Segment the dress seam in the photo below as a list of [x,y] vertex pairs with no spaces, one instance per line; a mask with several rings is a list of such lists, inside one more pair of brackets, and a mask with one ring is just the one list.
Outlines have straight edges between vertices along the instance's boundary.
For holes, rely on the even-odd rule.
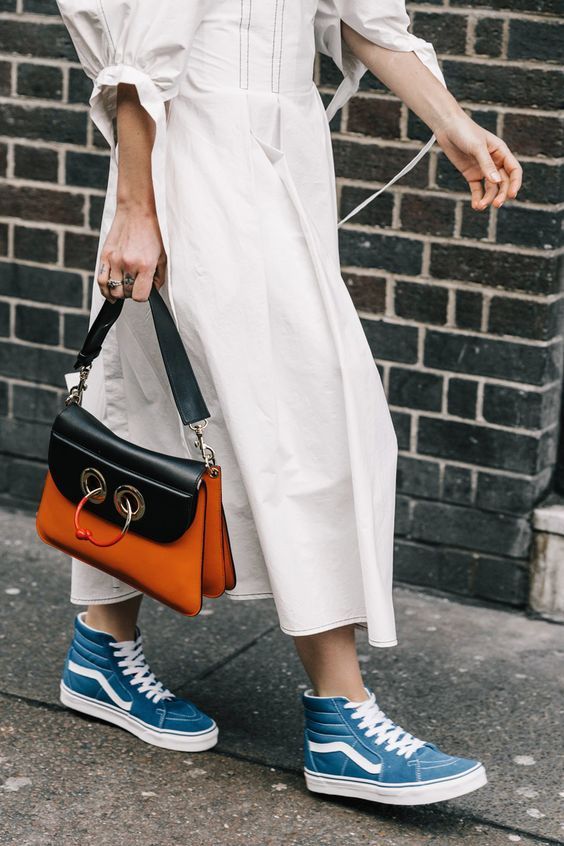
[[[239,86],[241,89],[248,90],[249,84],[249,47],[250,29],[252,14],[252,0],[241,0],[241,11],[239,27]],[[245,29],[243,26],[245,20]]]
[[280,93],[280,84],[284,38],[283,32],[285,5],[285,0],[276,0],[274,15],[274,20],[271,61],[271,93]]
[[272,41],[271,66],[271,91],[274,92],[275,91],[274,84],[274,61],[276,46],[277,22],[279,0],[276,0],[275,4],[274,17],[274,21]]
[[283,0],[281,16],[280,27],[280,51],[279,53],[277,89],[279,92],[280,88],[280,82],[282,74],[282,57],[284,45],[284,19],[286,0]]
[[115,43],[109,27],[109,25],[106,14],[103,4],[103,0],[97,0],[97,4],[98,6],[103,27],[105,30],[107,38],[115,56]]

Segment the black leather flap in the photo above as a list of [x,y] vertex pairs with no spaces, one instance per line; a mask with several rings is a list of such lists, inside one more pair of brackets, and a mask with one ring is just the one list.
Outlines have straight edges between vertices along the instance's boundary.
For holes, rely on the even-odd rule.
[[[49,468],[54,481],[61,494],[70,501],[77,504],[85,494],[80,480],[85,472],[91,470],[87,484],[91,491],[98,486],[96,473],[100,474],[105,487],[105,497],[102,502],[88,501],[84,508],[118,526],[122,526],[125,519],[115,505],[116,492],[121,490],[133,504],[140,501],[142,515],[131,522],[130,530],[158,542],[167,543],[178,539],[188,528],[194,519],[199,482],[205,470],[204,462],[191,459],[182,459],[145,449],[118,437],[85,409],[73,404],[65,408],[57,417],[52,428],[49,450]],[[132,487],[141,497],[127,492]]]

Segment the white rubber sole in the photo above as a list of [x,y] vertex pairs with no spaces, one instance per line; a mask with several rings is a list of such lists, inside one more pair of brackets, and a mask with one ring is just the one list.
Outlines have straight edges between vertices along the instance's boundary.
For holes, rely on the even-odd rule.
[[218,743],[218,729],[217,724],[205,731],[189,734],[184,732],[166,731],[157,729],[137,718],[112,705],[96,701],[70,690],[61,680],[60,687],[60,701],[67,707],[116,725],[131,733],[141,740],[152,745],[171,750],[194,752],[208,750]]
[[474,791],[487,783],[485,768],[480,764],[470,771],[458,777],[439,780],[429,783],[413,783],[405,786],[395,785],[388,786],[359,779],[322,775],[305,770],[306,785],[310,791],[332,795],[364,799],[386,804],[401,805],[419,805],[448,800]]

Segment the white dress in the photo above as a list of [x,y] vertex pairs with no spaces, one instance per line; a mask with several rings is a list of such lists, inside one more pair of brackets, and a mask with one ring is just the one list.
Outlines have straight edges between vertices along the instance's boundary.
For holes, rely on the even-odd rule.
[[[273,596],[283,632],[295,635],[315,633],[349,623],[366,627],[370,645],[396,645],[392,592],[392,564],[397,443],[381,381],[360,322],[339,270],[335,181],[328,118],[353,94],[365,69],[340,40],[340,18],[380,46],[415,53],[444,84],[433,46],[407,32],[409,21],[402,0],[114,0],[59,0],[59,7],[87,74],[94,80],[90,114],[112,147],[111,169],[100,240],[102,246],[115,212],[117,166],[112,127],[118,82],[135,83],[141,102],[157,124],[152,160],[156,206],[168,260],[165,291],[212,415],[206,434],[223,469],[225,510],[233,546],[238,585],[229,595],[235,599]],[[151,449],[178,455],[197,455],[189,431],[184,431],[172,402],[146,306],[128,301],[91,374],[85,405],[118,434]],[[114,602],[138,592],[76,559],[73,563],[71,602]],[[327,114],[312,77],[316,49],[330,55],[345,75]],[[95,285],[92,314],[103,302]]]

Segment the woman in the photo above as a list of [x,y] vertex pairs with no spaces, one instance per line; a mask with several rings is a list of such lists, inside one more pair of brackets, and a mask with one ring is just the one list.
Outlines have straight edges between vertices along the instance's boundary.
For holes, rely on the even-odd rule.
[[[159,0],[58,0],[86,73],[94,80],[91,116],[113,149],[96,272],[93,313],[105,298],[128,297],[124,312],[91,375],[86,406],[117,433],[153,450],[188,456],[192,447],[177,419],[144,304],[153,283],[163,287],[212,415],[207,435],[223,467],[225,508],[238,576],[232,599],[273,597],[282,630],[292,636],[313,688],[305,693],[305,773],[309,789],[397,804],[418,804],[459,796],[486,783],[480,762],[448,756],[388,720],[363,682],[355,650],[355,627],[365,628],[370,645],[396,645],[391,591],[396,440],[378,373],[357,315],[340,274],[334,173],[327,119],[350,98],[368,68],[428,124],[449,159],[467,179],[476,210],[516,197],[522,170],[504,142],[469,119],[448,91],[431,44],[408,33],[409,19],[401,0]],[[61,686],[61,700],[72,708],[104,718],[161,747],[197,751],[217,743],[217,725],[193,704],[177,698],[149,671],[136,622],[141,593],[78,561],[73,561],[71,602],[89,606],[78,616]],[[332,58],[345,76],[326,114],[313,80],[315,47]]]

